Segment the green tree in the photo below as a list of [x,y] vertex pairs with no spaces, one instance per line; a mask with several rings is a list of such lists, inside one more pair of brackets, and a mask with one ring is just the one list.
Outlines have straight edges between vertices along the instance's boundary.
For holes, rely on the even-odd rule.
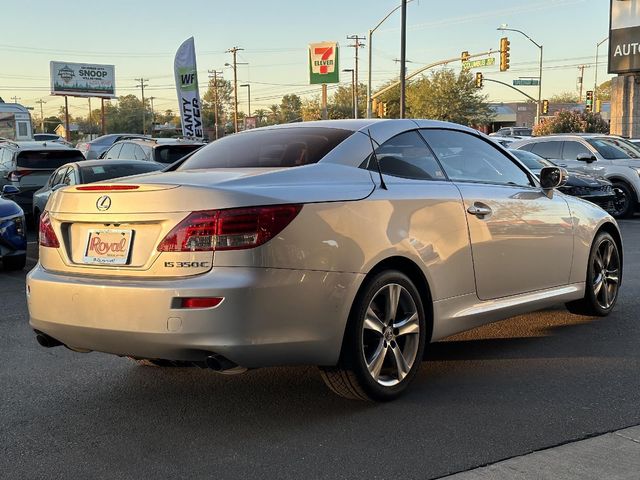
[[590,112],[580,112],[563,110],[553,117],[546,119],[541,123],[535,126],[533,130],[534,135],[541,136],[556,133],[609,133],[609,127],[607,122],[603,120],[599,114]]
[[[354,116],[353,101],[353,94],[351,85],[347,86],[340,85],[335,91],[328,102],[327,108],[329,119],[340,119],[353,118]],[[361,119],[366,116],[366,108],[367,90],[365,84],[359,84],[358,93],[358,115]]]
[[555,94],[549,98],[549,102],[554,104],[559,103],[579,103],[579,98],[577,93],[571,92],[560,92],[562,93]]
[[205,128],[213,128],[215,122],[214,107],[217,95],[218,113],[218,124],[220,128],[225,125],[229,119],[233,120],[233,88],[230,81],[227,81],[221,78],[217,78],[217,92],[216,89],[216,83],[214,79],[210,79],[207,89],[202,98],[202,118]]
[[267,114],[267,125],[271,125],[281,123],[280,105],[276,104],[272,104],[269,108],[269,110]]
[[490,123],[493,113],[486,102],[487,96],[482,94],[475,86],[475,79],[470,71],[462,71],[457,75],[452,69],[442,69],[409,84],[406,92],[408,117],[419,118],[425,118],[448,121],[465,125],[474,125]]
[[313,98],[304,100],[302,104],[301,111],[302,121],[306,121],[321,120],[321,107],[320,100],[317,96]]
[[280,117],[281,123],[288,123],[298,121],[300,121],[302,116],[301,112],[302,104],[301,98],[295,94],[289,94],[283,96],[280,104]]
[[611,79],[602,83],[597,87],[596,96],[596,100],[607,101],[611,101]]
[[152,133],[151,126],[151,120],[152,118],[149,101],[145,100],[144,108],[141,100],[134,95],[130,94],[125,96],[119,96],[117,106],[111,102],[105,103],[105,110],[106,130],[110,133],[143,133],[143,123],[142,116],[144,110],[145,118],[145,122],[148,133]]
[[44,118],[44,124],[45,132],[48,133],[55,133],[55,128],[59,125],[64,123],[61,119],[56,116],[50,116]]

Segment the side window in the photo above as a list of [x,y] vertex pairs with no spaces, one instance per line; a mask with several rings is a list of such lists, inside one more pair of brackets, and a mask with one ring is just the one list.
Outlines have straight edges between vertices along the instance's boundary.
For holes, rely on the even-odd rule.
[[536,144],[532,143],[528,143],[530,144],[526,144],[516,148],[519,150],[523,150],[531,152],[533,147]]
[[562,158],[565,160],[576,160],[579,155],[583,154],[592,155],[592,153],[583,145],[578,142],[574,141],[565,141],[562,154]]
[[60,168],[51,175],[49,182],[49,186],[52,187],[61,183],[65,173],[68,168],[69,167],[64,167]]
[[122,148],[119,154],[118,158],[127,159],[134,159],[135,157],[135,149],[136,145],[132,143],[128,142],[126,142],[122,144]]
[[549,159],[561,159],[560,149],[562,142],[558,141],[542,141],[534,143],[532,148],[530,151],[544,158]]
[[62,179],[62,183],[66,185],[74,185],[77,183],[75,170],[73,167],[69,167],[66,171],[63,178]]
[[122,147],[122,144],[117,144],[113,146],[112,146],[107,152],[104,158],[107,159],[115,159],[119,158],[118,155]]
[[[415,130],[403,133],[392,138],[376,149],[376,153],[382,173],[393,176],[410,179],[423,180],[429,180],[446,179],[437,161],[420,136]],[[368,168],[372,170],[378,169],[374,162],[369,161]]]
[[136,145],[135,144],[134,154],[134,158],[138,160],[146,160],[146,156],[143,150],[140,146]]
[[506,156],[497,148],[488,142],[470,134],[458,131],[433,129],[422,129],[421,132],[429,145],[435,153],[443,168],[450,179],[460,181],[490,183],[507,185],[512,184],[524,186],[533,186],[529,177],[511,158]]

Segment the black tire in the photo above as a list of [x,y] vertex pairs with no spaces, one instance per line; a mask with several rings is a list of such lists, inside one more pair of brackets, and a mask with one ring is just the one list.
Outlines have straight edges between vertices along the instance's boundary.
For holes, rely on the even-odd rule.
[[614,202],[613,209],[611,213],[612,216],[617,219],[630,218],[635,213],[637,201],[635,194],[629,185],[623,182],[613,182],[613,188],[616,195]]
[[566,307],[571,313],[590,316],[605,316],[609,314],[616,304],[619,288],[622,278],[622,267],[618,245],[610,234],[606,232],[600,232],[595,238],[590,251],[585,288],[585,294],[582,299],[567,303]]
[[[321,367],[321,376],[329,388],[335,393],[346,398],[362,400],[387,401],[393,400],[404,392],[419,370],[424,351],[426,339],[426,323],[424,309],[418,290],[410,279],[399,271],[390,270],[381,272],[372,277],[361,289],[353,305],[345,334],[339,364],[335,367]],[[397,307],[388,309],[394,302]],[[388,301],[393,298],[397,298],[396,302]]]
[[26,264],[26,254],[21,255],[7,256],[2,258],[2,266],[3,270],[8,271],[23,270]]

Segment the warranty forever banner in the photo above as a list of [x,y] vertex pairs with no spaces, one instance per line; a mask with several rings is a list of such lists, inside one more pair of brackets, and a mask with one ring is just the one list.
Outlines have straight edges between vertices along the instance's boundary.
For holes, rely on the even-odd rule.
[[201,105],[198,87],[197,70],[195,53],[194,38],[190,36],[179,48],[176,54],[174,62],[174,71],[178,100],[180,109],[183,137],[203,139],[203,130],[201,112]]

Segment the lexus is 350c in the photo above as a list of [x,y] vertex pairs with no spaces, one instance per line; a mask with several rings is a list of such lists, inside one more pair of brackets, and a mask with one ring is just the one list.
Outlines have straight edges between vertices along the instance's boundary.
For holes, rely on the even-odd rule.
[[300,123],[252,130],[215,141],[163,171],[121,180],[62,188],[52,195],[39,225],[40,261],[26,278],[30,323],[43,346],[63,345],[78,352],[100,351],[159,365],[195,364],[231,374],[258,367],[299,364],[318,365],[326,384],[338,394],[355,399],[390,400],[404,391],[418,371],[426,344],[485,323],[564,302],[572,313],[606,316],[615,305],[622,276],[622,244],[616,221],[597,205],[557,192],[566,174],[560,167],[543,168],[538,178],[506,150],[474,130],[454,124],[423,120],[349,120]]

